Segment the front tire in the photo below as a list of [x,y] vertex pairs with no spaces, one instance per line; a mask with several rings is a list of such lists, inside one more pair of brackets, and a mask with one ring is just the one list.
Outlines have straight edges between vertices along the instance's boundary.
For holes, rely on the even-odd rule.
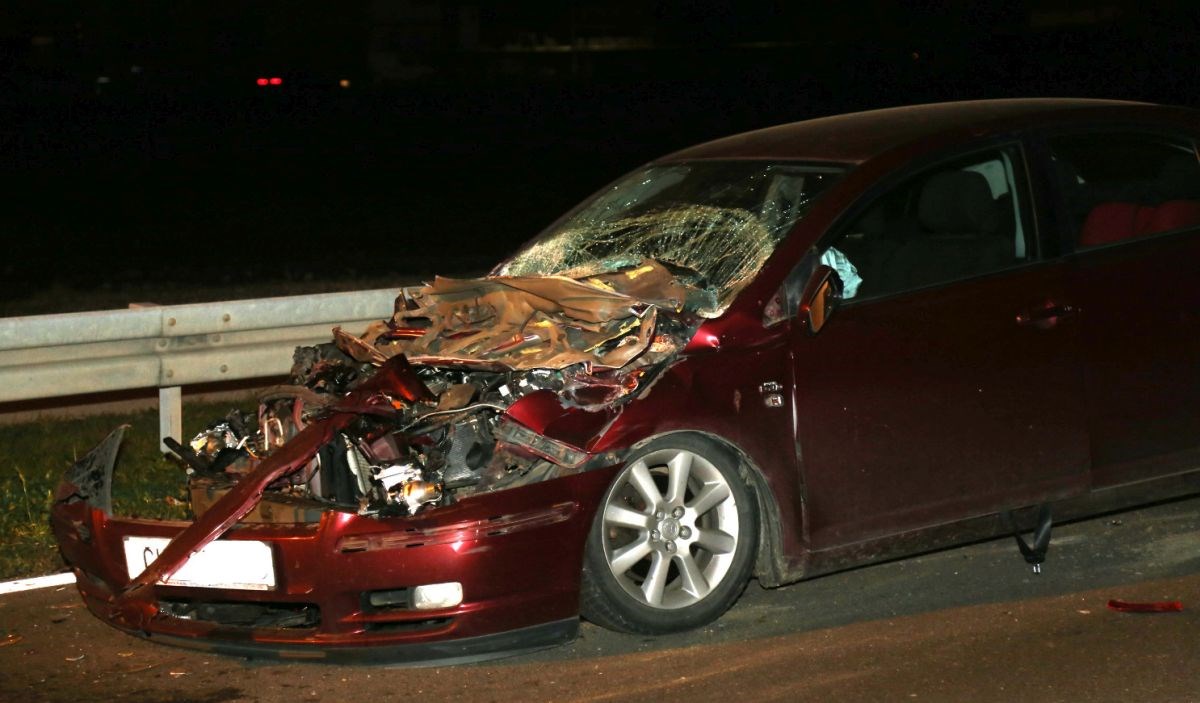
[[699,627],[716,619],[732,605],[747,585],[757,544],[757,524],[753,491],[728,449],[700,436],[680,434],[658,438],[631,456],[604,496],[589,533],[584,558],[580,610],[585,618],[609,629],[644,634],[660,634]]

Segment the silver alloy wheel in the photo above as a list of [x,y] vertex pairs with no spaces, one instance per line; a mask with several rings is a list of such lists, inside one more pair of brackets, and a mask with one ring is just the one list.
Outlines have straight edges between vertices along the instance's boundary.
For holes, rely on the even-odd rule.
[[624,590],[641,603],[659,609],[685,608],[702,600],[720,584],[730,569],[739,540],[739,517],[734,495],[724,475],[703,456],[683,449],[663,449],[646,454],[625,468],[615,481],[604,502],[602,541],[604,554],[612,574]]

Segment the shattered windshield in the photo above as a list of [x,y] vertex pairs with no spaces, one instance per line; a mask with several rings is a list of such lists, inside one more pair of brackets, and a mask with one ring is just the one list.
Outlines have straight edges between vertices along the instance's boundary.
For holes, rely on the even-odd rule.
[[704,316],[718,316],[754,275],[819,194],[844,172],[838,167],[763,162],[709,161],[650,166],[625,178],[515,254],[497,273],[503,276],[561,275],[577,278],[608,273],[639,265],[649,258],[673,269],[712,293],[712,303],[697,311]]

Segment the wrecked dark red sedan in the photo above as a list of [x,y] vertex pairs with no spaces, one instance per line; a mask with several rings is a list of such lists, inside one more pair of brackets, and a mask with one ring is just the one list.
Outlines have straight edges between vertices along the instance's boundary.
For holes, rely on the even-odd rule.
[[393,317],[364,330],[335,330],[332,343],[297,350],[291,383],[265,392],[257,415],[232,412],[174,451],[186,466],[194,521],[175,523],[110,515],[110,486],[120,429],[69,471],[58,491],[52,525],[89,609],[113,626],[157,641],[247,655],[423,661],[463,660],[550,645],[574,638],[580,617],[629,633],[660,633],[703,625],[722,615],[753,577],[765,586],[982,537],[1014,533],[1028,563],[1041,565],[1053,521],[1200,489],[1200,173],[1197,113],[1175,108],[1092,100],[1004,100],[908,107],[818,119],[730,137],[667,156],[609,185],[478,281],[446,279],[402,291]]

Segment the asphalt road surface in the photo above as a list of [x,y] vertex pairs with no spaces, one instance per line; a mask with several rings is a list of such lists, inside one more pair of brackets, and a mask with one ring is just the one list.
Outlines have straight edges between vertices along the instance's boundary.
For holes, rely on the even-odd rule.
[[[851,571],[768,591],[752,583],[736,606],[715,624],[696,632],[653,638],[614,634],[585,623],[579,640],[567,646],[483,664],[433,668],[257,663],[152,644],[111,630],[83,609],[72,586],[0,597],[0,701],[114,701],[198,703],[301,701],[799,701],[1192,701],[1200,699],[1200,497],[1056,527],[1044,573],[1033,576],[1008,538]],[[1105,606],[1113,598],[1135,601],[1181,600],[1182,613],[1136,614],[1114,612]]]

